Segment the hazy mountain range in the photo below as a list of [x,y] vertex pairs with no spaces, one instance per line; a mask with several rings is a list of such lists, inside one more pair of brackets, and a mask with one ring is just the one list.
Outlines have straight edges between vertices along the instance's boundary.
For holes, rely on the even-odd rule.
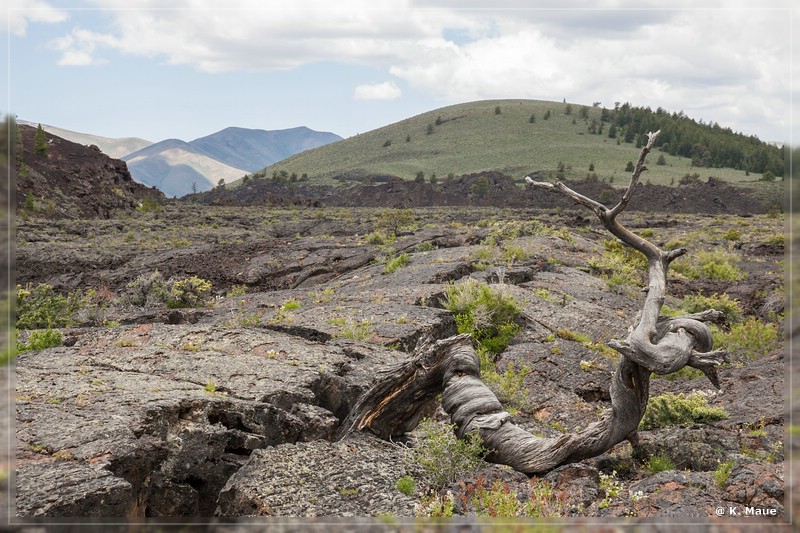
[[[167,195],[179,197],[189,193],[209,190],[222,179],[229,182],[270,165],[294,154],[340,140],[340,136],[332,133],[315,131],[305,127],[269,131],[265,130],[230,127],[209,135],[187,142],[177,139],[169,139],[154,143],[144,139],[132,137],[122,138],[111,138],[76,132],[53,126],[41,124],[45,131],[76,143],[97,146],[110,157],[125,160],[133,178],[140,183],[156,187]],[[20,120],[19,123],[34,126],[38,124]]]

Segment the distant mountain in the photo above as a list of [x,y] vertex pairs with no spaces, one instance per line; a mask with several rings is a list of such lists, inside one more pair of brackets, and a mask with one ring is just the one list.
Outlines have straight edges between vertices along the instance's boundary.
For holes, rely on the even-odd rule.
[[[42,128],[47,132],[59,137],[78,144],[89,146],[94,145],[98,146],[103,153],[114,159],[118,159],[128,154],[139,150],[154,143],[151,141],[135,137],[115,138],[105,137],[72,131],[54,126],[42,124]],[[22,120],[17,120],[18,124],[30,126],[35,128],[39,124]]]
[[342,139],[336,134],[315,131],[305,127],[269,131],[265,130],[230,127],[216,133],[188,142],[176,139],[170,139],[153,144],[143,149],[124,156],[132,175],[140,182],[155,186],[170,196],[181,196],[194,192],[208,191],[222,179],[229,183],[249,173],[308,149],[315,148]]
[[[95,145],[106,155],[126,161],[131,175],[137,182],[156,187],[169,196],[182,196],[190,193],[209,190],[223,179],[229,183],[245,175],[303,151],[341,140],[340,136],[326,132],[320,132],[304,127],[276,130],[267,130],[230,127],[210,135],[187,142],[177,139],[168,139],[156,143],[135,137],[121,138],[110,138],[82,133],[42,124],[44,130],[69,141],[88,146]],[[18,120],[20,124],[36,127],[37,123]]]
[[208,136],[193,140],[189,144],[211,155],[216,159],[230,166],[253,172],[298,153],[343,139],[334,133],[314,131],[306,127],[301,127],[279,130],[266,130],[229,127]]
[[194,192],[208,190],[218,183],[220,179],[230,182],[243,176],[247,171],[222,163],[211,154],[191,144],[178,139],[168,139],[151,145],[123,157],[131,173],[137,181],[154,186],[169,196],[182,196]]

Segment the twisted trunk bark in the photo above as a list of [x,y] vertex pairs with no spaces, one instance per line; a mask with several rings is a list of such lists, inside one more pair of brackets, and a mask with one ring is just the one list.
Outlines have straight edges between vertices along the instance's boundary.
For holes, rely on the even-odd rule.
[[537,437],[515,425],[494,394],[481,380],[479,359],[472,348],[469,336],[460,335],[422,347],[413,358],[384,372],[375,386],[361,397],[342,426],[340,435],[356,430],[369,430],[386,439],[399,436],[413,429],[442,393],[442,407],[451,417],[459,437],[478,431],[490,453],[486,460],[507,465],[521,472],[535,474],[546,472],[558,466],[598,455],[625,439],[636,440],[636,431],[647,406],[650,373],[669,374],[687,365],[701,370],[715,386],[720,387],[716,369],[725,359],[724,351],[712,351],[712,333],[705,322],[719,321],[723,314],[713,310],[677,318],[665,318],[659,315],[666,296],[666,275],[670,262],[687,252],[684,248],[667,252],[624,227],[617,219],[628,204],[641,175],[646,169],[644,162],[659,132],[650,134],[636,164],[630,183],[618,204],[609,208],[574,191],[562,183],[544,183],[525,178],[532,186],[561,193],[595,212],[607,230],[623,242],[644,254],[648,263],[648,281],[647,294],[638,321],[625,339],[608,342],[621,356],[610,389],[611,407],[596,421],[581,431],[552,438]]

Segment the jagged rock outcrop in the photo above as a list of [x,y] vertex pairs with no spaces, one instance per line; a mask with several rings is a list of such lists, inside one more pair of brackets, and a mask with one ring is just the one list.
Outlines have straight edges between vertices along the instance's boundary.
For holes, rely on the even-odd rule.
[[22,144],[17,147],[17,176],[16,205],[18,210],[33,211],[37,216],[49,218],[106,218],[132,211],[145,199],[160,202],[166,200],[162,192],[133,181],[124,161],[108,157],[95,146],[85,146],[43,131],[47,143],[46,155],[38,155],[35,150],[36,128],[19,124]]

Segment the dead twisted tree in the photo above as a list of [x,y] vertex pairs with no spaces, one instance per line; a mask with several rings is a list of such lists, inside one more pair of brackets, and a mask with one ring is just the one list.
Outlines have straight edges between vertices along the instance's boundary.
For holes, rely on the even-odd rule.
[[610,341],[608,345],[620,353],[620,360],[610,387],[611,408],[606,410],[597,421],[580,431],[551,438],[537,437],[515,425],[493,392],[481,381],[479,360],[467,335],[459,335],[418,348],[414,357],[381,373],[375,385],[361,397],[341,427],[340,436],[355,430],[368,430],[385,439],[399,436],[414,429],[420,420],[435,404],[437,395],[441,393],[443,409],[451,416],[459,439],[472,432],[479,432],[489,453],[486,460],[507,465],[527,474],[543,473],[558,466],[602,454],[616,444],[626,439],[636,442],[636,431],[648,404],[650,373],[669,374],[688,366],[701,370],[715,386],[720,387],[716,368],[725,360],[725,351],[712,351],[712,334],[706,323],[722,320],[723,314],[714,310],[677,318],[667,318],[659,315],[666,296],[666,275],[671,262],[686,253],[686,249],[666,251],[630,231],[619,222],[618,217],[627,206],[645,168],[645,160],[659,132],[648,134],[648,142],[641,152],[630,181],[619,203],[611,208],[578,193],[560,182],[548,183],[525,179],[534,187],[557,192],[592,210],[610,233],[645,256],[648,264],[648,284],[642,309],[625,339]]

